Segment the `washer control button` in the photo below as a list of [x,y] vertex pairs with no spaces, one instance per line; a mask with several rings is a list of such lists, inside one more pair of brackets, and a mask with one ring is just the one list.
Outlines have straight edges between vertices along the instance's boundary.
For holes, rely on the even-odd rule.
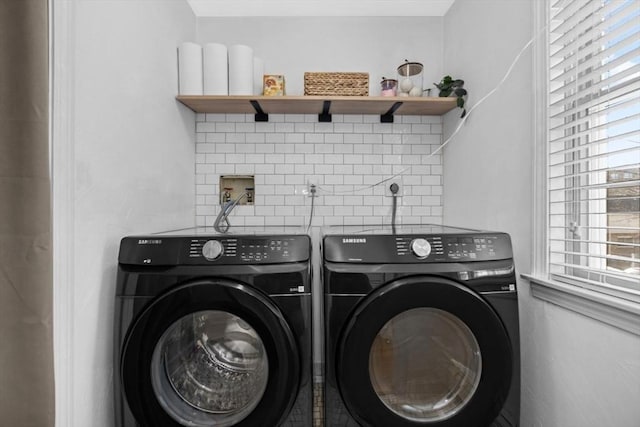
[[223,251],[223,246],[219,241],[215,240],[209,240],[203,245],[202,252],[203,255],[207,260],[212,261],[218,258],[222,255]]
[[428,257],[431,252],[431,246],[427,240],[423,238],[417,238],[412,241],[410,246],[412,252],[416,257],[420,259],[424,259]]

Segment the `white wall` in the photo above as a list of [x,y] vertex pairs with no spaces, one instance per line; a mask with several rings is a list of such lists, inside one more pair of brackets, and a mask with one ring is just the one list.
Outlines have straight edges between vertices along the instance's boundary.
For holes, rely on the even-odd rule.
[[[510,233],[513,241],[517,266],[521,273],[530,271],[531,195],[532,164],[531,159],[533,137],[532,114],[531,54],[529,50],[514,69],[513,73],[503,87],[468,116],[465,124],[444,150],[444,219],[447,224],[505,231]],[[464,80],[469,93],[467,110],[499,83],[517,54],[529,39],[531,33],[530,0],[502,0],[488,1],[457,0],[445,17],[444,61],[445,73]],[[445,115],[445,138],[449,137],[459,123],[461,111],[456,109]]]
[[303,95],[303,72],[326,71],[352,71],[369,73],[370,95],[379,95],[381,77],[393,78],[397,77],[397,68],[406,59],[423,63],[425,88],[442,77],[442,17],[405,18],[401,17],[246,17],[242,18],[198,18],[198,39],[199,43],[216,42],[230,46],[234,44],[245,44],[254,48],[254,55],[264,60],[266,74],[285,74],[287,95]]
[[53,163],[64,180],[65,173],[59,170],[65,167],[73,168],[72,196],[74,218],[73,235],[67,237],[74,254],[70,283],[58,283],[58,295],[68,295],[68,301],[57,300],[57,304],[69,304],[69,359],[66,367],[57,372],[57,397],[58,425],[72,427],[113,427],[113,317],[117,257],[120,238],[131,233],[143,233],[194,225],[194,114],[174,100],[177,88],[176,45],[185,40],[193,40],[195,33],[195,17],[185,1],[155,1],[81,0],[76,3],[74,12],[66,18],[70,36],[68,40],[56,40],[76,46],[67,58],[56,58],[57,65],[72,75],[74,98],[69,100],[73,114],[68,140],[57,140],[54,144],[73,144],[72,164]]
[[[522,386],[521,425],[525,427],[637,427],[640,418],[640,338],[575,313],[531,297],[527,282],[520,280]],[[531,266],[533,134],[533,88],[532,51],[528,49],[503,87],[471,114],[461,131],[444,151],[444,223],[508,231],[512,236],[518,273],[529,273]],[[533,35],[533,0],[457,0],[445,17],[445,71],[463,80],[470,93],[468,101],[470,108],[499,82],[517,54]],[[447,114],[444,121],[446,138],[457,125],[459,114],[455,111]]]

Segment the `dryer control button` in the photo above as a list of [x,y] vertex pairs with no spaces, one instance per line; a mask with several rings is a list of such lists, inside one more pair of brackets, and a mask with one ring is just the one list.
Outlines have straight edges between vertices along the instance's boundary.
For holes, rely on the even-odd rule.
[[431,246],[427,240],[423,238],[417,238],[412,241],[410,246],[412,252],[416,257],[420,259],[424,259],[428,257],[431,252]]
[[207,260],[212,261],[218,258],[222,255],[223,251],[223,245],[219,241],[215,240],[209,240],[203,245],[202,250],[203,255]]

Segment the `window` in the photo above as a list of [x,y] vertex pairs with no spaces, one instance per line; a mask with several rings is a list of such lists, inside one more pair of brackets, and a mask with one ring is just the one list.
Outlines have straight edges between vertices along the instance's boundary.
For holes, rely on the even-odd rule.
[[546,201],[545,239],[542,272],[548,281],[564,284],[640,305],[640,3],[636,0],[547,0],[540,26],[546,33],[546,57],[541,60],[545,65],[546,75],[542,83],[545,88],[543,118],[546,127],[544,154],[546,172],[544,180],[537,182],[545,188],[541,195]]

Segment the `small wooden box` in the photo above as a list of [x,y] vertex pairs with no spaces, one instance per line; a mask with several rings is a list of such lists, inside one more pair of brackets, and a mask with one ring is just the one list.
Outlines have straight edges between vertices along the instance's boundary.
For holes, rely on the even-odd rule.
[[285,80],[284,75],[263,75],[263,96],[283,96],[286,94],[285,87]]

